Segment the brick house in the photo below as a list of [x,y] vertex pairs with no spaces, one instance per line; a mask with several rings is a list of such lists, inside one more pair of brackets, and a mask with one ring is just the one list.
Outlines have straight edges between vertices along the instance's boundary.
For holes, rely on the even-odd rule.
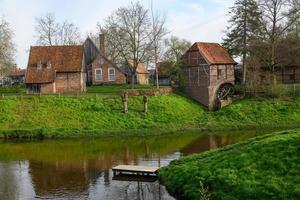
[[[146,68],[146,67],[143,63],[139,63],[137,66],[136,70],[135,79],[134,79],[136,84],[140,84],[147,85],[149,84],[150,73]],[[130,69],[133,66],[129,66],[125,64],[125,65],[122,66],[122,70],[126,75],[128,84],[132,83],[132,73]]]
[[209,108],[211,110],[222,100],[226,99],[228,95],[232,93],[235,80],[234,73],[234,68],[237,63],[233,59],[229,53],[222,46],[217,43],[209,43],[197,42],[184,54],[183,59],[184,64],[182,70],[182,87],[185,92],[193,98]]
[[100,36],[100,48],[98,49],[94,42],[89,38],[85,41],[84,46],[85,50],[86,58],[88,58],[86,63],[87,79],[87,83],[91,85],[115,84],[125,84],[126,82],[126,74],[118,67],[109,60],[105,55],[104,39],[104,35],[102,33]]
[[71,93],[84,92],[86,89],[86,74],[84,70],[85,68],[84,49],[82,45],[74,45],[70,46],[32,46],[30,49],[29,59],[25,78],[25,82],[29,93],[41,93],[45,94],[58,93]]

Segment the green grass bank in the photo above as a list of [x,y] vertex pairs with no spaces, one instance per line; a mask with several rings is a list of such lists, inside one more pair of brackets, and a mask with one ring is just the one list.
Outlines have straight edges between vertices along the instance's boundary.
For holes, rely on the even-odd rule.
[[26,96],[8,97],[0,98],[0,137],[75,137],[117,135],[157,134],[163,131],[169,131],[194,128],[198,129],[215,131],[220,130],[228,130],[272,128],[299,127],[300,123],[300,98],[285,101],[265,100],[243,100],[219,111],[211,113],[206,111],[201,105],[190,99],[177,94],[153,97],[149,97],[149,112],[144,114],[143,109],[142,97],[129,97],[129,113],[126,114],[122,113],[122,104],[120,96],[106,96],[95,94],[93,95],[67,96]]
[[222,148],[215,151],[184,157],[171,163],[168,167],[164,168],[159,171],[159,176],[170,192],[183,199],[197,200],[202,199],[224,199],[228,200],[241,199],[300,199],[300,136],[300,130],[292,131],[280,132],[251,139],[244,142]]

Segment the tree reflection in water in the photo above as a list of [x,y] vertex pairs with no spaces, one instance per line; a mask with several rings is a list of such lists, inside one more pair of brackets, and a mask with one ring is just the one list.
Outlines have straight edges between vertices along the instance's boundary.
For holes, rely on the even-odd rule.
[[126,179],[121,181],[113,179],[111,168],[116,165],[121,164],[130,164],[152,166],[166,166],[170,161],[180,157],[182,155],[201,152],[213,149],[255,136],[257,133],[241,134],[234,133],[234,134],[209,135],[189,134],[179,134],[146,138],[111,139],[75,140],[63,140],[20,142],[2,142],[0,145],[0,197],[7,200],[14,199],[28,199],[39,198],[62,199],[112,199],[145,200],[149,199],[153,200],[174,199],[168,193],[164,187],[160,185],[158,181],[150,182],[139,180]]

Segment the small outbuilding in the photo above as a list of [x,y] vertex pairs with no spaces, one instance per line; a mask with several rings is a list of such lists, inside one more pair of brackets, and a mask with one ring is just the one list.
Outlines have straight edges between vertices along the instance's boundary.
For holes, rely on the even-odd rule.
[[25,82],[29,93],[40,93],[44,94],[63,93],[75,93],[84,92],[86,89],[86,78],[83,45],[72,45],[70,46],[32,46],[30,49],[29,59],[25,78]]
[[182,87],[185,92],[193,98],[209,108],[209,110],[213,110],[215,108],[220,106],[220,102],[229,98],[233,94],[233,90],[235,82],[234,72],[234,68],[237,63],[233,60],[232,56],[228,53],[226,49],[217,43],[211,43],[197,42],[184,54],[183,59],[184,64],[182,70]]

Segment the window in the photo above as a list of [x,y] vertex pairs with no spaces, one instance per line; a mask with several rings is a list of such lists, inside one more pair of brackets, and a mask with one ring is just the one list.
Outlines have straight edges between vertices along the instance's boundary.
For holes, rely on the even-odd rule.
[[101,81],[102,79],[102,69],[100,68],[96,69],[95,70],[95,80],[97,81]]
[[40,69],[42,68],[42,62],[40,60],[38,64],[37,63],[37,68]]
[[217,79],[219,80],[221,76],[222,71],[223,70],[219,68],[219,65],[217,68]]
[[109,68],[108,71],[108,80],[111,81],[115,81],[115,69],[113,68]]

